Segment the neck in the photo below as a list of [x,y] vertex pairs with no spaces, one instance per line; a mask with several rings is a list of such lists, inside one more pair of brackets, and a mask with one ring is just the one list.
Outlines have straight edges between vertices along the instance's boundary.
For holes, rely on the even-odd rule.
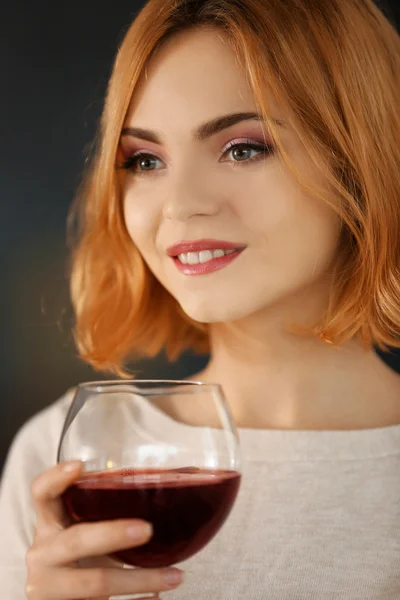
[[221,383],[238,427],[289,429],[364,429],[400,423],[400,377],[386,366],[372,349],[367,351],[353,340],[340,347],[329,345],[315,337],[290,334],[276,319],[269,321],[251,318],[237,323],[212,324],[210,328],[211,358],[205,370],[196,376],[205,381]]

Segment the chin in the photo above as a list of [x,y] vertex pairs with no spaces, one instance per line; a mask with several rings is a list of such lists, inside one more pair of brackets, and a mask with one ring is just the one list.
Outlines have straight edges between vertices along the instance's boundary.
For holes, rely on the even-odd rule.
[[225,301],[213,302],[209,296],[204,300],[196,297],[192,302],[187,300],[179,302],[182,309],[192,320],[205,324],[219,323],[236,321],[247,317],[257,308],[238,304],[238,302],[232,303]]

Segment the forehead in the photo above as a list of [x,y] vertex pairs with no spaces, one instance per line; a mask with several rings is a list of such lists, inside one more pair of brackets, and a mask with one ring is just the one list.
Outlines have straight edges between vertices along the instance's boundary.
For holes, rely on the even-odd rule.
[[228,112],[238,112],[256,108],[254,98],[245,73],[234,53],[225,34],[215,29],[207,30],[199,29],[181,33],[168,40],[153,56],[141,78],[132,98],[125,123],[140,122],[140,126],[146,126],[147,120],[149,126],[165,125],[166,120],[177,114],[182,121],[190,121],[194,123]]

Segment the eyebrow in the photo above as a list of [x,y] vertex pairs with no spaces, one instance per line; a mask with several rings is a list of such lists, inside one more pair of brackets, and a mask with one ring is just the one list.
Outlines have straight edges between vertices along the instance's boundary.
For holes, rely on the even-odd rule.
[[[263,117],[258,113],[252,112],[238,112],[218,117],[201,125],[192,132],[193,138],[198,141],[203,141],[232,126],[241,122],[251,120],[264,121]],[[162,143],[161,138],[156,132],[141,128],[135,127],[126,127],[121,131],[121,136],[129,135],[149,142],[161,145]],[[276,125],[284,127],[286,122],[269,116],[267,120],[274,122]]]

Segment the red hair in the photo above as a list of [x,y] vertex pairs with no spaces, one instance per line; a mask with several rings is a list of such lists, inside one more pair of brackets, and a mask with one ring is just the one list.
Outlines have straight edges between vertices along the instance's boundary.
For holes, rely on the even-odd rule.
[[343,225],[340,259],[336,266],[330,303],[322,320],[309,331],[330,343],[339,344],[354,337],[367,347],[375,344],[383,350],[390,346],[399,346],[400,314],[399,260],[400,256],[400,120],[398,114],[400,103],[400,39],[395,29],[371,0],[284,0],[150,0],[131,25],[118,52],[108,88],[96,149],[82,183],[74,213],[79,221],[78,239],[72,257],[71,289],[76,318],[75,336],[82,358],[97,368],[121,373],[121,365],[132,356],[154,356],[164,347],[170,360],[189,348],[202,352],[208,351],[208,327],[191,320],[151,273],[129,236],[124,223],[120,175],[117,168],[119,139],[131,98],[149,60],[166,39],[178,32],[197,27],[220,29],[227,35],[246,73],[260,112],[266,117],[270,114],[266,98],[270,92],[293,117],[290,124],[298,134],[315,166],[328,177],[331,191],[317,188],[315,182],[305,180],[284,150],[276,127],[271,123],[271,133],[282,158],[304,190],[330,205],[340,215]]

